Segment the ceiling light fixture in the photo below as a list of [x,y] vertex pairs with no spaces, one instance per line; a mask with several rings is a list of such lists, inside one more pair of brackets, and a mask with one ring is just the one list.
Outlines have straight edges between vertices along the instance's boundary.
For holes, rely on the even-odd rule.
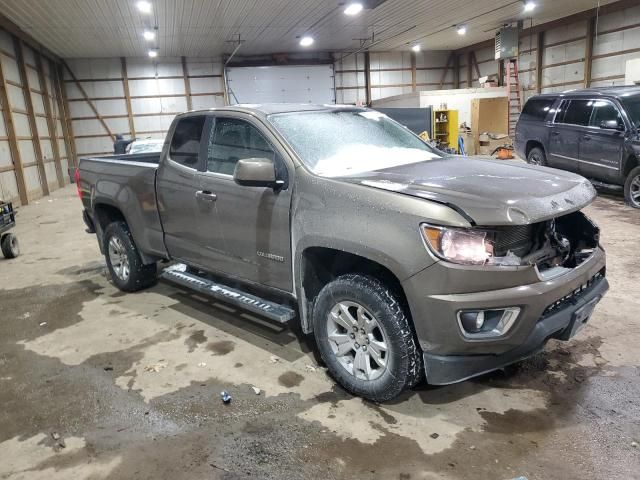
[[363,10],[363,6],[362,3],[352,3],[348,5],[344,11],[345,14],[351,16],[357,15],[359,13]]
[[532,1],[525,1],[524,6],[524,12],[529,12],[533,11],[536,7],[536,3]]
[[158,55],[158,51],[154,49],[155,50],[149,50],[148,52],[148,56],[151,58],[156,58]]
[[145,30],[143,34],[144,39],[148,41],[153,41],[156,37],[156,33],[153,31],[149,30]]
[[463,26],[457,26],[456,30],[459,35],[465,35],[467,30],[466,27],[466,26],[461,25]]
[[417,44],[412,46],[412,50],[415,52],[420,52],[421,48],[419,44]]
[[149,1],[141,0],[136,3],[136,6],[138,10],[142,13],[147,14],[151,13],[152,9],[152,5]]
[[312,37],[308,36],[303,36],[300,41],[300,45],[304,47],[308,47],[312,45],[314,43],[314,39]]

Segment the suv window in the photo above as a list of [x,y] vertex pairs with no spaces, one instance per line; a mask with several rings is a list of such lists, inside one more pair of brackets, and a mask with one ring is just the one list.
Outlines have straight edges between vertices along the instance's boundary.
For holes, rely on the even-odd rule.
[[543,121],[546,117],[556,99],[554,98],[535,98],[527,101],[524,107],[520,118],[524,120],[536,121]]
[[590,100],[571,100],[561,123],[585,126],[589,125],[589,124],[594,102]]
[[179,120],[174,132],[170,147],[169,155],[172,160],[191,168],[197,169],[198,165],[201,138],[206,117],[202,115],[200,116],[191,116]]
[[207,152],[207,171],[229,175],[233,175],[236,163],[239,159],[256,158],[267,158],[275,161],[275,153],[268,142],[256,127],[242,120],[227,118],[216,118],[209,136]]
[[617,125],[625,126],[622,117],[617,107],[609,101],[598,100],[593,102],[593,112],[591,118],[590,126],[600,127],[603,122],[615,121]]

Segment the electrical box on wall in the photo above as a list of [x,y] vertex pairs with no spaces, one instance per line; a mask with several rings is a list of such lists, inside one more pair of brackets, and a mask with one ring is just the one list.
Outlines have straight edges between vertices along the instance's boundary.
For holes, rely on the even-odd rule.
[[495,41],[495,59],[497,60],[504,59],[502,60],[518,57],[519,35],[519,31],[517,27],[504,27],[496,34]]

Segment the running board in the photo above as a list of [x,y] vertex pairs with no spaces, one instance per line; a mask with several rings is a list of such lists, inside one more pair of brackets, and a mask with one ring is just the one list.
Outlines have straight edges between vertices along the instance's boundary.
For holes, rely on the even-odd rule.
[[182,264],[177,264],[165,269],[160,276],[169,281],[211,297],[236,306],[243,309],[263,316],[279,323],[285,323],[295,317],[295,311],[289,307],[272,302],[256,296],[227,286],[199,276],[192,273],[188,273],[186,265]]
[[592,179],[589,179],[590,183],[591,182],[594,187],[602,188],[612,190],[622,191],[624,187],[620,185],[612,184],[607,183]]

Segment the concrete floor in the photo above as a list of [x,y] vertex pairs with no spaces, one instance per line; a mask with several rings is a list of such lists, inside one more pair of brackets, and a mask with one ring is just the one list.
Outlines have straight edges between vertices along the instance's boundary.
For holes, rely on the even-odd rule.
[[[296,330],[282,329],[163,283],[138,294],[122,294],[108,282],[94,236],[85,234],[73,185],[20,210],[17,229],[23,254],[14,261],[0,261],[0,479],[137,478],[172,479],[235,478],[285,479],[294,478],[507,479],[522,476],[532,479],[640,479],[640,425],[640,325],[636,320],[640,302],[640,213],[624,206],[620,198],[600,198],[587,211],[600,224],[609,262],[608,275],[612,287],[587,328],[571,343],[550,343],[545,353],[519,366],[449,387],[422,386],[383,406],[366,403],[341,391],[318,365],[309,340]],[[223,405],[218,394],[225,388],[234,397],[230,405]],[[262,389],[257,396],[251,386]]]

